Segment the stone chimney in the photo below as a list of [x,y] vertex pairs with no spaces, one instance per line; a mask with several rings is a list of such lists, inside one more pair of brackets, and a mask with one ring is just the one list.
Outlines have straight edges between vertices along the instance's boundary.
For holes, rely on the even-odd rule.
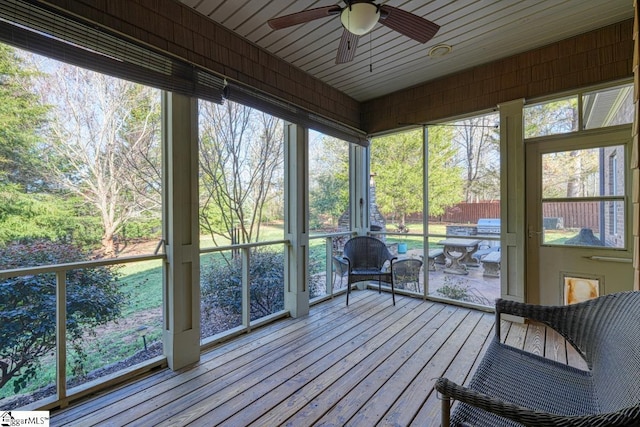
[[[369,200],[369,205],[370,223],[372,231],[386,231],[386,222],[378,208],[376,200],[376,187],[374,178],[375,174],[371,174],[370,177]],[[338,226],[339,230],[348,230],[349,226],[349,212],[347,209],[340,217],[338,221]]]
[[386,231],[386,222],[384,218],[380,212],[378,208],[376,197],[376,187],[374,178],[376,174],[371,174],[370,177],[369,200],[369,205],[370,223],[372,231]]

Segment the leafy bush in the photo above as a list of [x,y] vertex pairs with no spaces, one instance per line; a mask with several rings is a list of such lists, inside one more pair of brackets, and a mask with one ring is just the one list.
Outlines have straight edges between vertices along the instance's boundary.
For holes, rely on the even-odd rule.
[[437,292],[449,299],[467,301],[471,301],[469,293],[469,287],[463,279],[458,279],[456,280],[449,277],[445,277],[443,286],[437,289]]
[[[284,308],[284,256],[282,252],[278,252],[266,250],[257,250],[251,252],[249,273],[250,277],[250,316],[252,320],[274,313]],[[201,279],[202,305],[207,312],[222,310],[236,316],[242,316],[242,275],[241,256],[236,256],[226,262],[217,262],[203,268]]]
[[[49,354],[56,347],[56,273],[48,273],[10,278],[0,281],[0,389],[12,379],[16,393],[27,385],[28,381],[35,378],[41,357]],[[104,324],[119,317],[126,296],[119,290],[118,274],[109,267],[92,268],[67,271],[67,338],[77,355],[73,363],[73,370],[76,375],[83,373],[83,361],[86,356],[81,345],[83,337],[98,325]],[[65,263],[86,260],[90,257],[76,246],[48,241],[38,241],[32,244],[13,244],[0,248],[0,270]]]
[[476,289],[469,286],[466,279],[449,277],[445,277],[443,286],[437,289],[436,291],[445,297],[451,299],[469,302],[488,306],[492,305],[491,301]]

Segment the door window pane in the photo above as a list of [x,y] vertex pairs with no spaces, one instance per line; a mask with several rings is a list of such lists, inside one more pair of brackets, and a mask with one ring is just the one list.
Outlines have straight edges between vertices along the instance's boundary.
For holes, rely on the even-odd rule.
[[549,245],[596,246],[602,246],[620,248],[624,248],[624,201],[612,201],[592,202],[581,201],[579,202],[543,202],[543,243]]
[[624,196],[624,146],[615,146],[580,150],[576,150],[544,154],[542,158],[543,175],[542,182],[542,187],[543,198],[570,198],[612,196]]
[[599,246],[625,248],[625,201],[624,146],[612,146],[581,150],[549,153],[542,156],[543,228],[543,244],[554,245]]

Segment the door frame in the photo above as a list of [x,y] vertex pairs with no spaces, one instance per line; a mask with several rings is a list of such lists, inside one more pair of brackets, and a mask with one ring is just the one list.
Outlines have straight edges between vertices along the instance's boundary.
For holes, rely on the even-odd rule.
[[[543,154],[578,149],[596,148],[615,145],[623,145],[625,154],[625,190],[624,194],[625,212],[625,247],[621,249],[607,249],[612,251],[612,256],[632,259],[633,247],[632,233],[633,221],[632,206],[630,202],[631,196],[632,178],[629,170],[631,150],[631,125],[619,126],[545,137],[541,137],[525,140],[525,181],[524,186],[526,201],[526,266],[525,297],[527,302],[539,305],[541,292],[540,281],[540,251],[543,225],[542,220],[542,173],[541,160]],[[594,252],[603,249],[593,248]]]

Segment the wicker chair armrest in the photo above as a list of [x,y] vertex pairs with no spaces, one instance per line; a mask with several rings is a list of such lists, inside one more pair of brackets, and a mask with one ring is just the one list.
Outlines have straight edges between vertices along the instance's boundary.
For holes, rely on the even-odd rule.
[[553,327],[553,319],[562,318],[569,309],[569,306],[546,306],[501,299],[496,300],[496,314],[509,314],[549,324],[549,326]]
[[614,413],[608,413],[580,416],[563,416],[530,409],[483,394],[457,384],[445,378],[437,378],[434,388],[444,396],[522,424],[526,426],[557,425],[569,427],[616,427],[637,425],[640,420],[640,406],[633,406]]

